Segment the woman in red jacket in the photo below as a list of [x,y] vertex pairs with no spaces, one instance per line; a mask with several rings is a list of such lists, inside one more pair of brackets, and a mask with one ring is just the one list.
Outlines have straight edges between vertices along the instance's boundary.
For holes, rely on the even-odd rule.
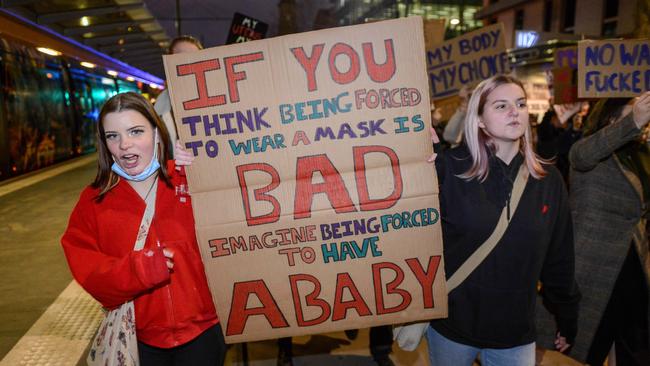
[[[98,128],[98,171],[94,182],[82,192],[79,201],[71,215],[62,243],[72,274],[82,287],[106,308],[114,308],[134,299],[137,340],[141,365],[222,365],[225,357],[225,344],[202,264],[195,234],[193,214],[184,173],[175,170],[171,155],[171,144],[167,130],[147,100],[135,93],[117,94],[105,103],[100,113]],[[155,194],[155,209],[143,250],[134,251],[134,245],[146,205],[145,201],[150,194]]]

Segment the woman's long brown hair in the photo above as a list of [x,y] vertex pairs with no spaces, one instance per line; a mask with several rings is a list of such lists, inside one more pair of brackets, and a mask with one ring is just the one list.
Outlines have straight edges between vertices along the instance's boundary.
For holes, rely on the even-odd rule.
[[104,104],[100,112],[97,133],[98,159],[98,171],[92,186],[100,190],[98,200],[102,199],[104,194],[116,186],[119,181],[119,177],[110,169],[114,161],[106,142],[104,125],[103,124],[106,115],[110,113],[131,110],[139,113],[147,119],[153,128],[158,130],[159,140],[158,149],[158,159],[160,164],[159,177],[169,185],[171,186],[171,182],[166,167],[166,161],[172,159],[171,151],[172,147],[168,131],[165,125],[158,116],[153,107],[144,97],[139,94],[132,92],[128,92],[115,95]]

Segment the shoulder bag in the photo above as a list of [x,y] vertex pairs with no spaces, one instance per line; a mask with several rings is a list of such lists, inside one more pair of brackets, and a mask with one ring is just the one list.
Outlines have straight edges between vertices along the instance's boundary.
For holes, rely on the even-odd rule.
[[[137,339],[136,334],[134,304],[132,299],[115,309],[107,312],[106,316],[101,323],[91,345],[87,359],[87,365],[92,366],[139,366],[139,361]],[[134,251],[143,250],[155,209],[155,200],[157,188],[157,178],[152,190],[146,197],[146,208],[139,229],[135,244]]]
[[[447,281],[446,285],[448,293],[460,285],[487,256],[493,250],[504,234],[512,217],[515,213],[521,197],[523,194],[529,174],[525,161],[520,167],[512,189],[511,196],[510,206],[512,213],[511,217],[508,216],[508,205],[504,206],[495,229],[485,242],[461,265]],[[420,322],[396,326],[393,330],[393,339],[397,341],[400,348],[409,351],[415,350],[419,344],[429,325],[429,322]]]

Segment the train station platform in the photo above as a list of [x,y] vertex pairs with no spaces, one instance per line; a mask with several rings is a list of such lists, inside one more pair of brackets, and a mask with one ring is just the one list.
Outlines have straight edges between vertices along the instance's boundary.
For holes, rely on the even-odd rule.
[[[93,180],[96,169],[96,155],[88,155],[49,168],[45,170],[0,184],[0,327],[0,366],[29,365],[54,365],[67,366],[84,365],[87,348],[103,316],[100,306],[72,280],[59,240],[67,224],[68,217],[82,189]],[[368,346],[368,329],[360,331],[356,339],[348,340],[343,332],[297,337],[293,338],[294,366],[313,365],[374,366]],[[277,341],[262,341],[230,346],[225,365],[238,365],[271,366],[276,364]],[[423,341],[415,352],[404,352],[394,345],[391,357],[395,364],[402,366],[428,365],[426,345]],[[580,365],[551,351],[543,365]]]

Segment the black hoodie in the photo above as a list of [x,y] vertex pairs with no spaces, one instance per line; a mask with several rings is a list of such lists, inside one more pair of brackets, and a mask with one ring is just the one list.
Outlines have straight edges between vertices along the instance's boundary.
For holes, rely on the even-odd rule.
[[[571,344],[577,331],[577,316],[580,294],[574,278],[574,249],[572,224],[566,189],[560,174],[555,167],[546,166],[547,176],[538,180],[530,175],[519,204],[505,233],[488,257],[455,289],[449,295],[449,318],[431,321],[432,326],[441,334],[452,341],[480,348],[509,348],[534,342],[536,337],[535,324],[535,306],[538,280],[542,282],[544,303],[555,316],[560,332]],[[509,205],[511,191],[519,166],[525,161],[520,153],[508,165],[493,154],[489,159],[489,173],[484,183],[475,179],[467,181],[456,176],[467,171],[471,164],[471,157],[466,147],[462,145],[437,155],[436,166],[439,178],[445,267],[448,279],[460,266],[491,234],[505,205]]]

